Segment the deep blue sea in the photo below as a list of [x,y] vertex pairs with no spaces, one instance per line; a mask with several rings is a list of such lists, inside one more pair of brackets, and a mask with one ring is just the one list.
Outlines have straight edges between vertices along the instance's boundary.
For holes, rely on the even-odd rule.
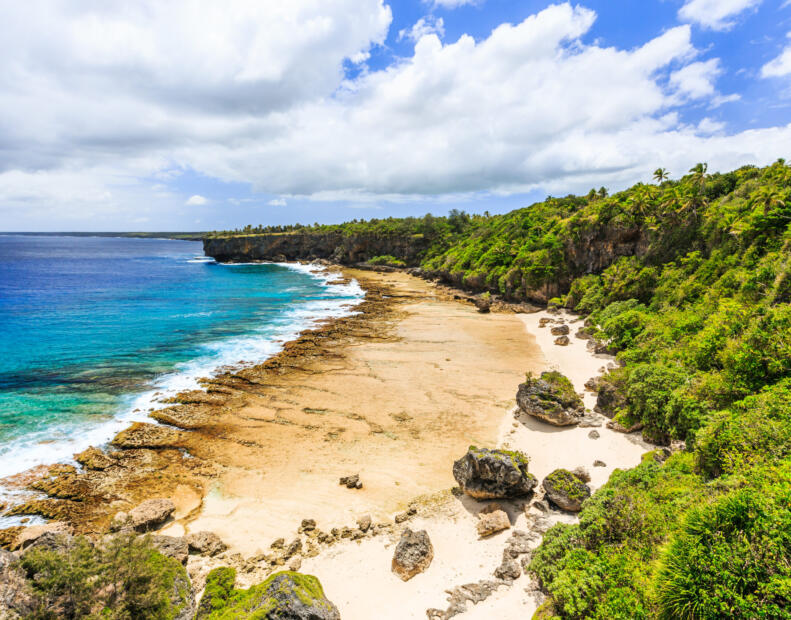
[[19,472],[37,464],[66,460],[89,445],[103,444],[132,420],[145,420],[148,409],[162,396],[197,386],[195,380],[225,365],[259,362],[279,351],[283,343],[323,318],[348,314],[363,292],[355,285],[330,285],[326,276],[307,267],[272,264],[221,265],[204,258],[200,242],[147,239],[0,235],[0,476]]

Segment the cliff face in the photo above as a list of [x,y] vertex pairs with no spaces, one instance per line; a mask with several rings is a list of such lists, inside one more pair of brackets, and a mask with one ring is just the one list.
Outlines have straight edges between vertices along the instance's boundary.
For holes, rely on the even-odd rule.
[[255,235],[217,238],[205,238],[203,242],[205,254],[220,262],[283,261],[325,259],[344,264],[353,264],[367,261],[377,256],[390,255],[403,261],[410,266],[417,265],[428,244],[423,237],[418,235],[406,237],[367,234],[348,236],[339,233],[313,234],[289,233],[285,234]]

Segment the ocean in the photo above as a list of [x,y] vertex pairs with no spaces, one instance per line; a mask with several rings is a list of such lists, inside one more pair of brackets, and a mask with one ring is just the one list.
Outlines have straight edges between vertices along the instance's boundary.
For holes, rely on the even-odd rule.
[[364,292],[355,284],[329,284],[329,276],[310,266],[271,264],[221,265],[203,256],[201,243],[158,239],[0,235],[0,478],[37,465],[68,460],[90,445],[102,445],[134,420],[146,420],[149,407],[177,391],[198,387],[195,379],[210,375],[222,366],[258,363],[278,352],[284,343],[323,319],[350,314]]

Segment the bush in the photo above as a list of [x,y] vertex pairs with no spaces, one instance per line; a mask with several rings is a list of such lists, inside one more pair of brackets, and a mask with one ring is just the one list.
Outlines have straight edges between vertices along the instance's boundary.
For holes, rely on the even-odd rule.
[[157,552],[146,538],[139,538],[134,535],[118,535],[96,546],[80,536],[61,549],[33,548],[23,555],[21,564],[32,584],[38,607],[32,618],[40,619],[100,617],[110,619],[144,618],[158,620],[170,620],[180,615],[192,602],[190,583],[185,570],[180,563]]
[[395,267],[405,267],[406,263],[402,260],[398,259],[391,255],[382,255],[371,258],[367,262],[368,264],[375,266],[379,265]]
[[[728,618],[791,618],[791,482],[787,466],[774,481],[760,483],[760,489],[748,488],[733,491],[710,505],[692,510],[663,555],[656,582],[656,591],[660,617],[669,619]],[[762,472],[773,478],[779,472]]]

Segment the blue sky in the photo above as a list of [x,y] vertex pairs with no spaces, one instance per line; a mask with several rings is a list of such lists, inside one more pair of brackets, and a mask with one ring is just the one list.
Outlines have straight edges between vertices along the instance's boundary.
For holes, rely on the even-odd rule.
[[664,164],[677,176],[701,159],[717,170],[791,156],[791,3],[780,0],[593,0],[576,3],[500,0],[298,0],[288,4],[232,0],[222,7],[178,0],[166,4],[141,0],[122,8],[85,1],[33,0],[23,6],[0,6],[0,22],[8,25],[0,49],[0,230],[202,230],[261,224],[332,222],[361,218],[445,213],[451,208],[502,213],[540,199],[603,185],[615,190],[649,178],[652,168]]

